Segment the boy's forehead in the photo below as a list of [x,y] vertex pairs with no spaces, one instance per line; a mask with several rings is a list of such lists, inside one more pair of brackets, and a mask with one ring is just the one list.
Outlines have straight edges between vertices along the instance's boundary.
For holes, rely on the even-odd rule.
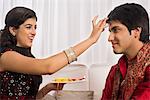
[[117,20],[112,20],[114,21],[109,21],[108,25],[109,23],[109,25],[116,24],[121,24],[121,22]]
[[122,26],[123,24],[121,22],[117,21],[110,21],[108,24],[110,29],[110,27]]

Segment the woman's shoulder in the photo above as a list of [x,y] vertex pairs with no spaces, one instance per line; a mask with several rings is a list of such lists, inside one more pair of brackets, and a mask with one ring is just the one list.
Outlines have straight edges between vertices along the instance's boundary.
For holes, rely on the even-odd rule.
[[2,56],[2,54],[8,51],[13,51],[13,49],[9,47],[1,47],[0,50],[0,56]]
[[5,47],[1,48],[1,52],[0,50],[1,55],[6,52],[8,51],[12,51],[20,54],[26,56],[30,57],[34,57],[31,52],[31,48],[26,48],[15,46],[7,46],[9,47]]

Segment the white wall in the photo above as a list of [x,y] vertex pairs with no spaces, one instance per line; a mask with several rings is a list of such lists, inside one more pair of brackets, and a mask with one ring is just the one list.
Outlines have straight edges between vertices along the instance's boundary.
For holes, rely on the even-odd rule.
[[103,64],[99,65],[101,64],[97,65],[94,64],[90,66],[89,71],[89,89],[93,91],[94,91],[94,100],[99,100],[101,98],[102,94],[102,90],[104,89],[106,78],[108,74],[111,67],[111,65],[101,65]]

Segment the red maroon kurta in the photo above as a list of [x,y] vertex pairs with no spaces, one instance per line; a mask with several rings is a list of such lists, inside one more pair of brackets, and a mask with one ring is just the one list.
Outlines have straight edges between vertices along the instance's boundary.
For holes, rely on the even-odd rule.
[[[115,99],[120,100],[126,100],[130,99],[137,100],[150,100],[150,44],[147,45],[141,49],[136,57],[136,58],[131,61],[127,61],[127,58],[124,56],[121,57],[119,61],[116,65],[112,67],[106,80],[105,88],[104,88],[101,100],[113,100],[112,96],[115,89],[116,89],[115,93],[117,93],[117,98]],[[114,88],[114,83],[117,83],[115,78],[114,78],[117,72],[117,69],[119,69],[120,75],[121,77],[118,89]],[[132,73],[134,73],[136,74],[135,77],[137,77],[137,78],[133,79],[134,77],[129,77],[131,72],[130,73],[127,71],[131,71],[129,69],[129,65],[131,70],[132,67],[134,67],[136,71]],[[128,85],[128,83],[132,83],[133,80],[136,84],[136,87],[135,87],[131,85],[131,89],[126,86],[123,87],[124,83],[126,85]],[[140,68],[143,68],[143,73],[144,73],[142,78],[141,77],[139,77],[141,73],[140,72]],[[131,97],[127,98],[125,98],[129,95]],[[145,61],[144,65],[141,64],[142,63],[144,62]],[[146,66],[144,71],[144,67],[142,66]],[[130,81],[128,82],[122,82],[124,81]],[[132,65],[136,65],[136,66],[130,66]],[[136,79],[139,78],[141,78],[141,79]],[[140,63],[141,65],[139,65]],[[130,79],[128,78],[132,78]],[[137,65],[137,68],[136,67]],[[129,85],[130,87],[130,84]]]

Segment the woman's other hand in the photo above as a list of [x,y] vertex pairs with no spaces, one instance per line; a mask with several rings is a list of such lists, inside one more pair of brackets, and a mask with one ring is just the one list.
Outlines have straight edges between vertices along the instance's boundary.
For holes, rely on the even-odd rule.
[[50,83],[45,86],[40,90],[39,91],[37,94],[36,99],[41,99],[48,93],[53,90],[62,90],[65,83]]
[[47,88],[51,88],[53,90],[62,90],[65,83],[49,83],[48,85],[47,83]]

